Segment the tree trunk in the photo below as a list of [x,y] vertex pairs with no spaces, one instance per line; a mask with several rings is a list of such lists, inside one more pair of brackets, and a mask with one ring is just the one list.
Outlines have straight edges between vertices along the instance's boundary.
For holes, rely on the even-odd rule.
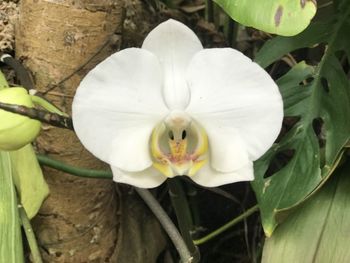
[[[48,262],[132,262],[153,263],[165,244],[164,236],[154,218],[135,195],[122,195],[111,180],[85,179],[76,177],[51,169],[45,168],[44,172],[51,191],[40,212],[33,222],[44,260]],[[37,90],[46,93],[46,97],[66,112],[70,114],[72,99],[80,80],[92,67],[116,50],[120,43],[122,22],[122,1],[116,0],[21,0],[19,20],[16,32],[16,54],[32,73]],[[96,169],[107,169],[106,165],[98,161],[83,148],[73,132],[44,125],[43,131],[37,141],[38,150],[64,162],[77,166]],[[123,205],[126,201],[132,206]]]

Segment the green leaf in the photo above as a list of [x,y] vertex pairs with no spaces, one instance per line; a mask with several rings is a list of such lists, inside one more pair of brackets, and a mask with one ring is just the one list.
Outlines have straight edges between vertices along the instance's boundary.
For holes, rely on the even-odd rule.
[[315,14],[317,9],[316,5],[316,1],[310,0],[264,0],[266,1],[258,0],[214,0],[218,5],[222,7],[224,11],[236,21],[246,26],[250,26],[266,32],[272,33],[285,36],[292,36],[298,34],[306,28]]
[[12,164],[13,180],[16,186],[17,191],[20,198],[20,202],[23,206],[29,218],[33,218],[37,213],[42,204],[42,203],[49,193],[49,189],[44,179],[41,169],[39,165],[34,151],[30,143],[24,147],[19,150],[9,152]]
[[311,47],[320,43],[327,41],[333,33],[332,30],[335,25],[335,20],[331,20],[327,22],[319,22],[311,24],[307,29],[300,34],[294,37],[285,37],[279,36],[272,39],[266,42],[256,55],[254,60],[260,65],[265,68],[275,61],[279,59],[284,55],[294,50],[307,47]]
[[9,155],[7,152],[0,152],[0,262],[13,263],[20,263],[24,262],[23,253],[22,241],[21,234],[21,229],[20,221],[18,213],[18,207],[15,188],[12,179],[11,163]]
[[[255,180],[252,184],[258,200],[261,211],[263,227],[267,236],[271,235],[279,221],[278,215],[282,212],[293,207],[306,199],[331,173],[338,162],[343,148],[350,139],[350,98],[349,79],[343,70],[339,57],[339,51],[350,54],[350,39],[344,36],[350,35],[349,16],[350,9],[348,5],[339,16],[336,23],[332,22],[328,25],[331,33],[327,38],[328,46],[321,61],[312,73],[310,67],[302,64],[298,65],[277,81],[283,97],[284,103],[285,116],[298,117],[298,121],[282,139],[255,164]],[[266,172],[272,159],[277,155],[284,152],[293,153],[291,159],[286,165],[266,179],[265,177]],[[292,50],[291,46],[300,47],[297,38],[290,38],[291,42],[288,50]],[[312,75],[313,80],[308,80],[308,84],[299,84],[304,80]]]
[[348,162],[345,167],[339,169],[320,191],[319,191],[299,208],[281,225],[276,230],[272,237],[266,239],[263,255],[262,263],[293,263],[298,262],[309,263],[350,262],[349,238],[350,220],[350,208],[349,210],[350,198],[349,192],[350,186],[350,162]]

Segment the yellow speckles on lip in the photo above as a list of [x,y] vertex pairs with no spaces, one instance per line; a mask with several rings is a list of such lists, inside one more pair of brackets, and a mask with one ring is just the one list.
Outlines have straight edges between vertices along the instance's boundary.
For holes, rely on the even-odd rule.
[[[198,172],[207,162],[208,142],[208,138],[204,129],[198,124],[192,120],[185,125],[176,119],[178,122],[172,122],[170,126],[166,121],[161,123],[155,127],[152,133],[150,144],[150,149],[153,160],[153,167],[159,171],[164,175],[168,177],[173,177],[179,175],[185,175],[192,176]],[[181,127],[176,125],[176,123],[181,123]]]
[[178,141],[173,140],[169,140],[169,145],[171,153],[171,160],[175,162],[187,159],[187,154],[188,156],[187,149],[188,143],[187,139],[182,140]]

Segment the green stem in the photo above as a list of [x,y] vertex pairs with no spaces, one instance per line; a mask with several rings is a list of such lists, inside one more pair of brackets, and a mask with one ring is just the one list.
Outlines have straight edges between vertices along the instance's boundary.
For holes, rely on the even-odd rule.
[[80,168],[69,165],[53,159],[49,158],[48,156],[37,154],[37,158],[40,164],[68,173],[74,175],[81,177],[93,178],[108,179],[112,179],[113,176],[111,171],[95,170]]
[[190,262],[195,263],[199,262],[200,258],[199,250],[193,242],[191,234],[191,230],[193,229],[193,224],[191,214],[186,197],[186,194],[183,188],[181,181],[178,180],[178,178],[171,178],[166,181],[169,188],[169,193],[171,200],[172,204],[174,208],[180,230],[182,236],[193,258]]
[[244,212],[244,213],[233,219],[229,222],[222,226],[216,230],[205,236],[199,239],[193,241],[195,245],[199,245],[207,242],[220,234],[230,228],[243,220],[255,212],[259,210],[259,209],[258,205],[256,205],[252,207]]
[[19,205],[19,213],[24,231],[27,239],[32,256],[32,259],[33,263],[41,263],[43,262],[41,256],[40,251],[38,247],[36,239],[28,217],[23,207],[24,206]]
[[193,226],[195,227],[200,225],[200,213],[198,203],[197,192],[198,194],[197,188],[192,185],[194,184],[188,183],[190,184],[185,184],[186,193],[190,210]]
[[153,196],[148,190],[138,188],[134,187],[136,191],[148,206],[155,215],[172,241],[180,256],[182,262],[192,262],[192,257],[183,239],[178,231],[176,227],[164,210]]

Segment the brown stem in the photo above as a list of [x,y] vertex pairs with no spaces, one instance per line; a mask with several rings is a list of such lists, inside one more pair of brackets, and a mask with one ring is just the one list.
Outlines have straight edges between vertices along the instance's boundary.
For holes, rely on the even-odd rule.
[[70,117],[61,116],[61,115],[55,113],[51,113],[47,111],[33,108],[31,108],[21,105],[11,104],[0,102],[0,109],[25,116],[29,117],[29,118],[38,120],[45,123],[61,128],[65,128],[70,130],[74,130],[72,120]]

